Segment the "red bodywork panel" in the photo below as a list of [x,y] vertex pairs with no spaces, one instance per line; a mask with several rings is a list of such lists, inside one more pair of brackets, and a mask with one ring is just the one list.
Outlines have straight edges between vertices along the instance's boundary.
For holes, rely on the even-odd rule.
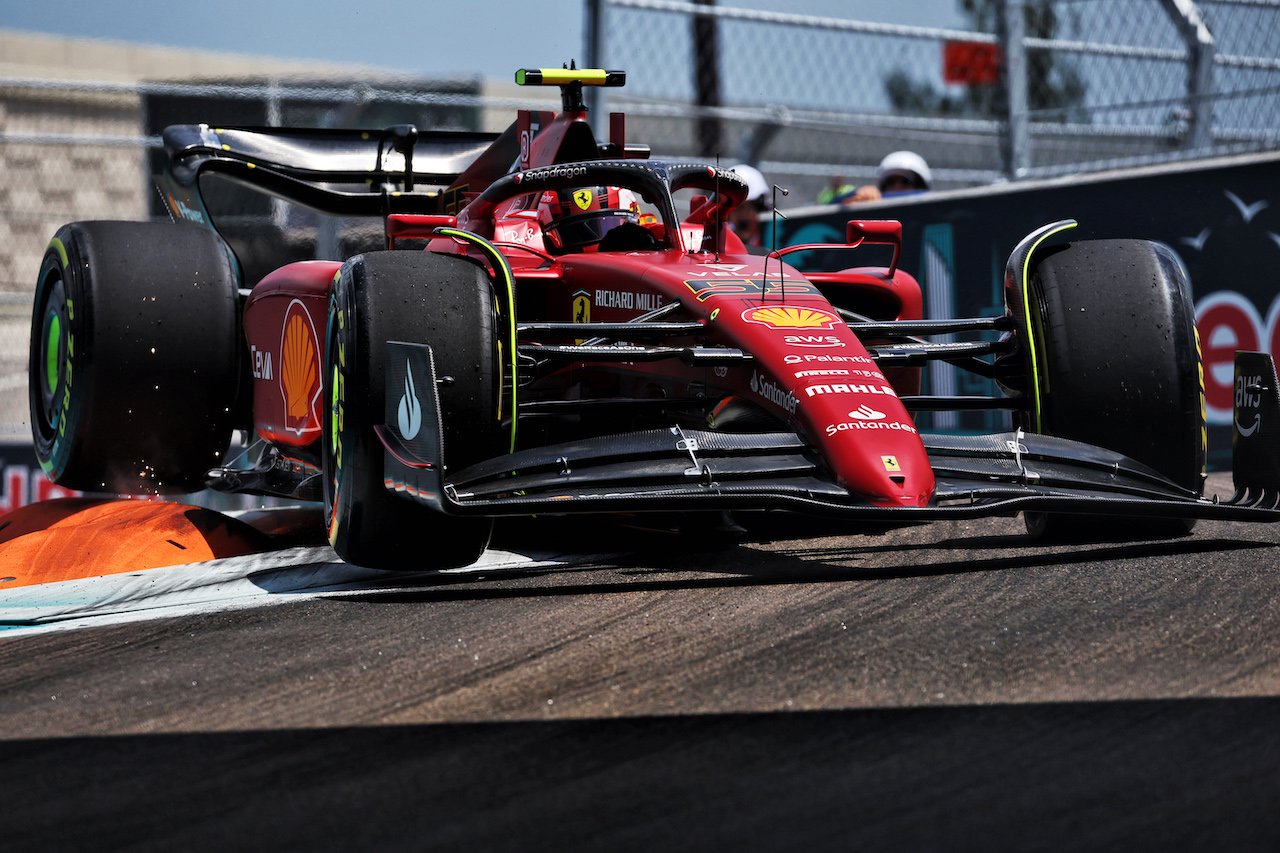
[[[920,320],[924,314],[921,288],[913,277],[899,269],[889,276],[883,268],[851,268],[833,273],[805,273],[809,281],[819,286],[830,301],[837,305],[856,306],[855,310],[878,320]],[[920,394],[921,370],[913,367],[888,368],[884,373],[900,396]],[[885,341],[871,340],[872,345]]]
[[[754,365],[724,369],[721,377],[712,369],[681,371],[684,381],[643,364],[631,368],[654,377],[653,386],[674,397],[688,394],[690,382],[699,383],[710,393],[727,392],[762,406],[807,436],[820,451],[840,484],[880,505],[924,505],[935,487],[932,469],[911,418],[891,384],[820,291],[795,269],[770,260],[767,286],[763,285],[764,258],[748,255],[683,254],[668,252],[569,255],[559,260],[560,276],[537,280],[546,289],[549,319],[620,322],[678,300],[693,318],[707,320],[710,342],[753,353]],[[881,280],[880,285],[906,294],[905,301],[919,309],[919,286],[908,275],[900,272],[892,282]]]
[[263,438],[286,446],[304,446],[319,440],[322,433],[324,369],[324,333],[332,283],[341,263],[328,261],[302,261],[283,267],[267,275],[253,288],[244,310],[244,324],[253,379],[254,430]]

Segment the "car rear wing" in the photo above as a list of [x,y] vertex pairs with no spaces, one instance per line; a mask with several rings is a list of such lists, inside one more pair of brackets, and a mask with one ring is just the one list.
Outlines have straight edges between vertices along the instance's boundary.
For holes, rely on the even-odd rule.
[[461,131],[421,131],[412,125],[399,125],[379,130],[276,128],[218,128],[202,124],[169,126],[162,134],[168,162],[157,182],[174,217],[206,225],[211,223],[200,195],[198,179],[201,174],[216,174],[245,186],[333,216],[383,216],[393,213],[452,213],[462,206],[464,195],[480,191],[509,170],[520,152],[514,126],[502,134]]

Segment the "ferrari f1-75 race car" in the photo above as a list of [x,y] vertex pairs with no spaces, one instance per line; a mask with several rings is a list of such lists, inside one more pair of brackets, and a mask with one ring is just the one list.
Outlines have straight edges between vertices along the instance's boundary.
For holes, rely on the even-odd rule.
[[[622,71],[548,69],[517,72],[519,84],[560,86],[562,112],[525,110],[502,135],[420,130],[410,125],[368,131],[172,126],[163,133],[169,164],[158,180],[172,223],[84,222],[65,225],[51,242],[37,283],[31,341],[30,401],[36,454],[58,484],[101,493],[183,493],[205,488],[322,502],[331,543],[344,560],[370,567],[451,567],[473,562],[485,549],[495,517],[514,515],[781,510],[828,515],[877,526],[1024,512],[1033,533],[1062,532],[1079,516],[1153,519],[1172,536],[1198,518],[1275,521],[1280,480],[1271,446],[1280,417],[1275,368],[1266,354],[1241,354],[1237,362],[1236,495],[1228,503],[1204,499],[1206,424],[1200,351],[1186,276],[1171,249],[1142,239],[1072,242],[1070,220],[1032,230],[1007,260],[1003,316],[924,322],[920,286],[898,266],[902,227],[894,221],[849,221],[846,243],[751,253],[725,223],[749,192],[740,175],[705,163],[658,159],[626,138],[624,116],[610,115],[608,141],[599,141],[587,122],[583,86],[623,84]],[[335,217],[371,217],[386,233],[382,248],[345,259],[287,262],[253,282],[211,221],[200,179],[221,178]],[[990,435],[921,435],[914,412],[981,409],[1009,412],[1010,430]],[[920,367],[935,358],[996,381],[999,396],[941,397],[920,394]],[[892,264],[817,273],[790,264],[801,252],[892,245]],[[225,457],[236,430],[255,436],[260,453],[239,467]],[[961,332],[977,340],[935,343],[925,338]]]

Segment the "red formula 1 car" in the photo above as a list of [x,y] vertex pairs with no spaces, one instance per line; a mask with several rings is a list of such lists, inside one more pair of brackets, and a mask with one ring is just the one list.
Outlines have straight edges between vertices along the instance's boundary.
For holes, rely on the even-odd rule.
[[[444,567],[468,564],[483,552],[496,516],[569,513],[783,509],[883,524],[1025,512],[1033,532],[1064,530],[1080,515],[1155,518],[1171,535],[1199,516],[1274,521],[1280,476],[1269,448],[1280,406],[1274,367],[1267,356],[1241,356],[1237,400],[1237,495],[1229,505],[1202,499],[1206,443],[1202,369],[1187,282],[1175,255],[1160,244],[1130,240],[1070,242],[1070,221],[1031,232],[1007,262],[1004,317],[922,322],[920,287],[897,263],[902,231],[897,222],[850,221],[845,249],[876,242],[895,247],[891,266],[807,273],[786,262],[811,245],[750,254],[725,223],[748,189],[738,174],[703,163],[659,160],[626,140],[623,116],[611,115],[609,141],[599,142],[587,121],[582,86],[622,84],[622,72],[526,69],[516,81],[561,87],[562,112],[522,111],[506,134],[420,132],[410,125],[366,132],[174,126],[164,133],[170,164],[159,182],[174,223],[84,222],[64,226],[51,243],[37,286],[31,346],[31,413],[37,455],[55,483],[92,491],[136,493],[218,489],[323,502],[331,542],[342,557],[363,566]],[[202,176],[225,179],[327,214],[385,222],[385,248],[337,261],[288,262],[242,288],[243,264],[214,229],[199,189]],[[913,412],[976,409],[1008,410],[1014,428],[994,436],[921,435]],[[944,398],[920,395],[920,365],[937,358],[997,381],[1002,396]],[[223,455],[238,428],[260,439],[256,463],[234,468]],[[980,339],[932,344],[924,337],[961,332]]]

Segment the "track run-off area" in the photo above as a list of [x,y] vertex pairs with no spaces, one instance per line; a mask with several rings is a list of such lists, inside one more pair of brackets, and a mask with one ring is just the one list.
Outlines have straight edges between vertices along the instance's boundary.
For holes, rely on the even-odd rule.
[[[5,564],[0,628],[0,831],[11,849],[465,849],[469,850],[690,849],[1274,849],[1280,821],[1280,527],[1202,522],[1182,540],[1033,545],[1015,517],[850,534],[831,522],[762,515],[743,519],[749,532],[736,543],[634,526],[629,519],[567,518],[505,523],[482,565],[452,572],[371,572],[342,564],[324,544],[299,540],[278,550],[39,582]],[[1213,475],[1209,491],[1230,494],[1229,476]]]

